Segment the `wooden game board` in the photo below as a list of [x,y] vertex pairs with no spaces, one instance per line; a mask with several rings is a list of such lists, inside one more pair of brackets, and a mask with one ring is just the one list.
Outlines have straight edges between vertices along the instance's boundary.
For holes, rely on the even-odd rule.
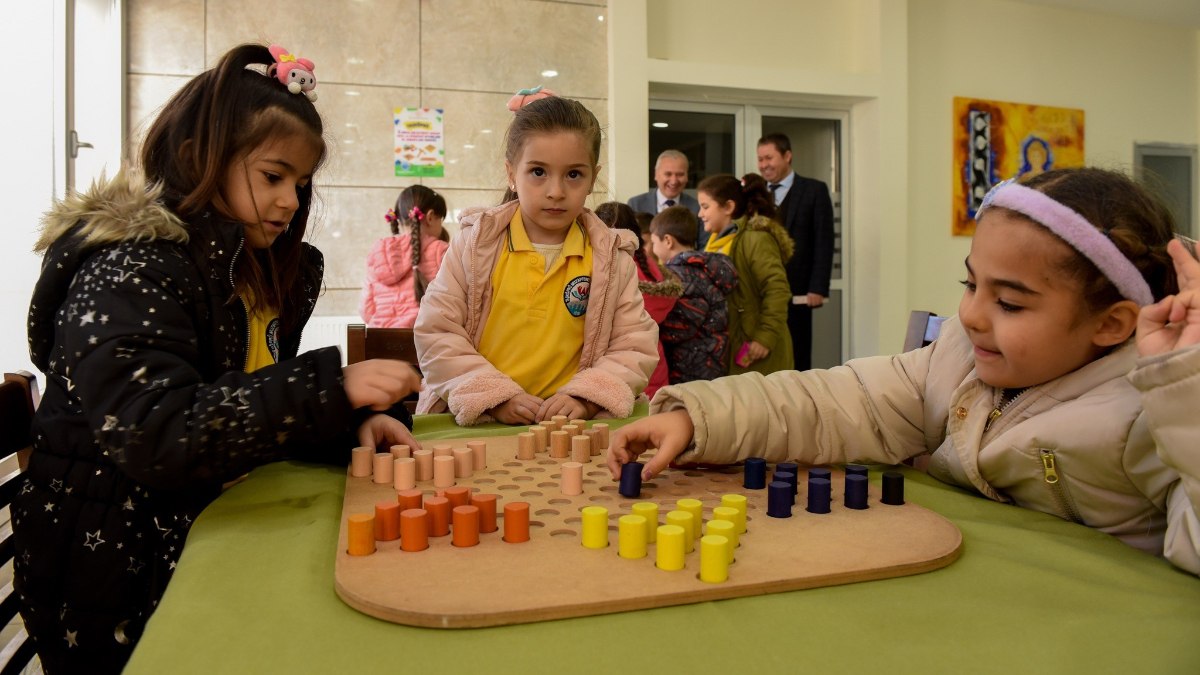
[[[401,552],[398,541],[377,542],[377,552],[368,556],[347,555],[347,515],[374,512],[374,504],[397,498],[393,487],[354,477],[347,478],[335,573],[336,592],[347,604],[367,614],[392,622],[427,627],[480,627],[640,609],[903,576],[934,570],[950,564],[959,556],[961,533],[949,520],[914,504],[891,506],[880,504],[878,487],[871,487],[867,511],[850,510],[842,506],[843,474],[834,469],[832,513],[821,515],[806,513],[806,474],[802,474],[792,519],[766,517],[766,490],[744,490],[740,467],[667,471],[644,485],[639,499],[622,498],[600,455],[584,466],[584,494],[564,497],[559,490],[559,465],[564,462],[540,453],[535,460],[516,461],[516,436],[439,440],[460,449],[471,439],[488,443],[488,467],[457,483],[500,496],[498,511],[509,501],[530,502],[531,541],[514,545],[503,541],[503,520],[497,533],[481,534],[479,546],[454,548],[450,536],[431,538],[429,548],[420,552]],[[706,521],[727,492],[747,495],[749,521],[725,583],[713,584],[698,579],[700,550],[686,555],[686,568],[675,572],[656,569],[653,543],[646,558],[631,560],[617,556],[617,521],[636,501],[658,501],[660,525],[679,499],[689,497],[703,501]],[[609,547],[600,551],[581,546],[580,509],[593,504],[609,509]],[[431,482],[417,484],[431,496],[434,492]]]

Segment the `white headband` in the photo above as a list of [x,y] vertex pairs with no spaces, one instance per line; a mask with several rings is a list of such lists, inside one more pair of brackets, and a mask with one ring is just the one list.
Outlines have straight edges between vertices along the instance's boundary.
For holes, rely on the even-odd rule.
[[1049,230],[1067,243],[1096,266],[1114,285],[1122,296],[1142,306],[1154,303],[1151,289],[1140,272],[1107,236],[1077,212],[1041,192],[1021,185],[1011,179],[997,184],[987,193],[975,217],[978,221],[990,206],[999,206],[1023,214]]

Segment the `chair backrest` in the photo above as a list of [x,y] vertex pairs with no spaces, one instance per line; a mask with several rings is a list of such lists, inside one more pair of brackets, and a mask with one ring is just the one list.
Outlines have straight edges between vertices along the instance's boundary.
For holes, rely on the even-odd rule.
[[[409,363],[420,372],[416,349],[413,330],[400,328],[380,328],[368,327],[362,324],[350,324],[347,328],[347,363],[351,364],[370,359],[381,358],[404,360]],[[410,412],[415,412],[418,393],[412,393],[404,401]]]
[[906,352],[926,346],[936,340],[942,324],[946,318],[931,312],[921,311],[912,311],[910,315],[903,350]]
[[[0,628],[4,628],[4,634],[14,633],[0,649],[0,674],[21,672],[34,658],[34,647],[18,618],[19,599],[14,592],[11,567],[15,551],[12,535],[10,506],[20,485],[22,474],[30,452],[32,419],[37,399],[36,379],[28,373],[6,373],[0,388],[0,475],[0,508],[6,512],[0,524],[0,566],[3,570],[4,583],[0,590]],[[15,630],[7,629],[12,623]]]

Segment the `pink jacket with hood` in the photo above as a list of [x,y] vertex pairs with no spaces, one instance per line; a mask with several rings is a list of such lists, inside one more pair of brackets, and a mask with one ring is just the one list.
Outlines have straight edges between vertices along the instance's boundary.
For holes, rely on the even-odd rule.
[[[382,238],[373,245],[367,259],[367,276],[360,303],[360,313],[367,326],[389,328],[412,328],[416,320],[419,304],[415,294],[413,273],[411,236],[407,231],[400,234]],[[432,237],[422,236],[420,271],[431,282],[436,276],[450,244]]]
[[[509,223],[519,204],[514,201],[493,208],[468,210],[460,219],[461,231],[452,242],[439,275],[430,286],[422,302],[415,327],[415,343],[425,383],[418,405],[417,413],[451,412],[460,426],[491,421],[485,411],[523,392],[522,387],[480,355],[478,349],[491,307],[491,275],[501,253]],[[610,229],[587,208],[579,215],[593,248],[593,271],[578,373],[558,392],[597,403],[610,416],[625,417],[632,413],[635,398],[642,392],[657,362],[658,328],[644,308],[632,254],[638,244],[632,232]],[[511,347],[524,350],[558,348],[538,342],[538,326],[529,326],[529,342]]]

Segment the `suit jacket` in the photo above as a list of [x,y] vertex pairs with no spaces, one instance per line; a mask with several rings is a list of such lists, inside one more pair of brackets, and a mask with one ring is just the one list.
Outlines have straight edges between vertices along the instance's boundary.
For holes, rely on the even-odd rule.
[[779,208],[779,219],[795,244],[795,253],[786,265],[788,279],[793,295],[802,295],[812,292],[828,297],[832,265],[834,236],[832,203],[827,185],[821,181],[795,175],[793,183]]
[[[628,200],[628,205],[636,212],[642,212],[654,215],[658,213],[657,202],[657,189],[653,189],[647,192],[637,195]],[[689,208],[694,214],[698,214],[699,208],[698,200],[685,192],[681,192],[676,204]],[[698,226],[696,249],[703,250],[709,236],[701,222]],[[650,233],[642,233],[648,237]]]

